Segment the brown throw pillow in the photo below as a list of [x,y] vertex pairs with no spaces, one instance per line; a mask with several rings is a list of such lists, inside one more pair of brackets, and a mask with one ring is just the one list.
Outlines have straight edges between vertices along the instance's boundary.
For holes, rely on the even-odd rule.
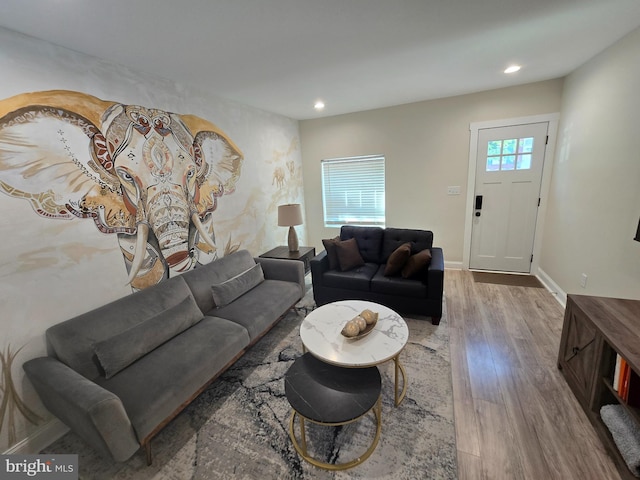
[[329,267],[332,271],[339,268],[337,253],[335,248],[336,244],[340,241],[340,237],[336,236],[335,238],[331,239],[323,239],[322,242],[324,247],[326,251],[329,262]]
[[402,278],[409,278],[417,274],[425,267],[430,263],[432,257],[430,249],[425,249],[421,251],[411,256],[410,256],[402,270]]
[[351,238],[350,240],[341,241],[336,243],[336,251],[340,268],[340,270],[345,271],[364,265],[365,263],[359,251],[355,238]]
[[393,276],[399,274],[409,258],[411,254],[411,244],[408,242],[399,246],[389,257],[386,264],[384,272],[384,276]]

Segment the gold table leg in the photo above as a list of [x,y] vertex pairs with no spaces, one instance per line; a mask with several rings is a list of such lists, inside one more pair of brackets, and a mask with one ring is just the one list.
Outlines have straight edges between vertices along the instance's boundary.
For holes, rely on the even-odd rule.
[[[398,407],[403,400],[406,394],[408,384],[407,379],[406,372],[403,365],[400,363],[399,354],[393,358],[394,363],[395,367],[394,393],[395,399],[395,406]],[[399,371],[402,375],[403,384],[402,388],[402,392],[398,395],[399,383]]]
[[[305,429],[305,418],[294,410],[292,412],[289,424],[289,435],[295,449],[304,460],[317,467],[327,470],[337,471],[349,469],[365,461],[372,454],[376,447],[380,438],[382,423],[382,400],[380,395],[372,408],[357,418],[347,422],[341,423],[322,423],[309,420],[319,425],[323,425],[333,427],[347,424],[356,421],[371,412],[373,412],[376,422],[376,430],[373,441],[365,452],[358,457],[348,462],[340,464],[331,464],[319,461],[309,455],[307,451],[307,447]],[[298,417],[301,430],[301,439],[299,444],[295,432],[295,418]]]

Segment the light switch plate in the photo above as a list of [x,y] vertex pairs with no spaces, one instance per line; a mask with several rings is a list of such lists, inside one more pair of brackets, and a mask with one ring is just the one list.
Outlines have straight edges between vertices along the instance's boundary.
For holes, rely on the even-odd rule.
[[450,195],[460,195],[461,191],[460,186],[448,186],[447,189],[447,194]]

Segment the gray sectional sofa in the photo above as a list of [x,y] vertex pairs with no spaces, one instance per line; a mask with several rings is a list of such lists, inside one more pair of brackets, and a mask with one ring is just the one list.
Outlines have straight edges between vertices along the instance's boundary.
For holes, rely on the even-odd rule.
[[97,450],[117,461],[125,461],[143,446],[146,451],[147,462],[151,463],[150,440],[213,381],[266,333],[304,294],[304,271],[302,262],[252,257],[247,250],[242,250],[81,315],[51,327],[46,332],[48,356],[32,359],[24,364],[25,371],[47,409]]

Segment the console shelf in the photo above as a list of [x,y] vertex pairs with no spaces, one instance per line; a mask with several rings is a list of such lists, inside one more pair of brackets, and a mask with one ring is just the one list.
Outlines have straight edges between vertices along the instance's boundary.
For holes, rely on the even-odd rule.
[[[568,295],[558,361],[558,367],[598,433],[603,443],[615,462],[622,478],[635,479],[618,450],[610,433],[600,416],[600,408],[605,405],[618,404],[624,407],[636,423],[640,426],[640,350],[640,301],[623,299],[577,295]],[[626,399],[620,396],[613,382],[617,356],[623,357],[630,367],[629,395]]]

